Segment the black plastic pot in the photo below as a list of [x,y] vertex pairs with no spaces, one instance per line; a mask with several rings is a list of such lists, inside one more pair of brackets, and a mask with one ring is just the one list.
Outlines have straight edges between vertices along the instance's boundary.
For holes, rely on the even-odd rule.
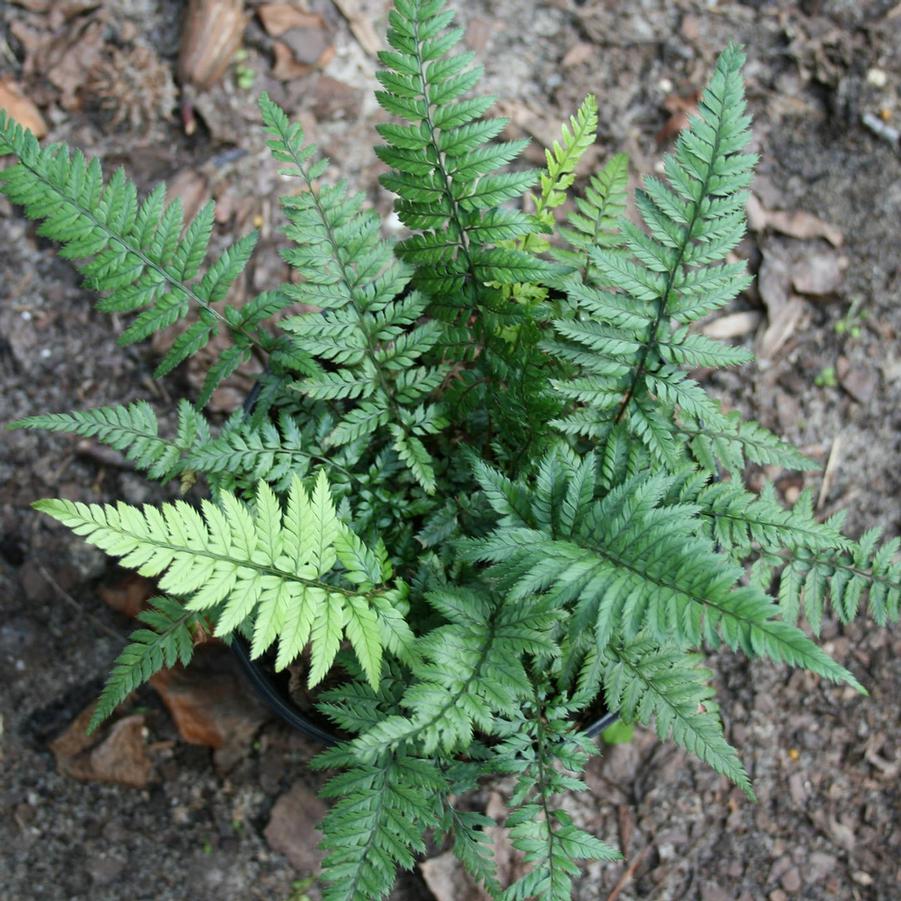
[[[282,684],[268,671],[256,661],[252,660],[246,643],[240,636],[234,636],[231,646],[242,670],[259,696],[272,711],[289,725],[306,736],[327,746],[332,746],[340,742],[337,737],[308,718],[296,707]],[[608,712],[584,730],[586,734],[593,739],[620,718],[617,712]]]

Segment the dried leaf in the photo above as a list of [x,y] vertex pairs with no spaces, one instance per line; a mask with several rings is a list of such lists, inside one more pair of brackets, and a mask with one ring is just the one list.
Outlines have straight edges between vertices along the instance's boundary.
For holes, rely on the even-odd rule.
[[248,745],[268,714],[258,701],[246,691],[233,671],[230,653],[222,646],[206,645],[197,649],[190,669],[186,670],[180,666],[159,671],[151,678],[150,683],[159,694],[169,711],[183,740],[189,743],[215,748],[236,747],[242,748]]
[[691,117],[697,114],[700,95],[696,91],[687,96],[681,96],[673,94],[667,97],[663,104],[664,108],[670,113],[670,118],[656,135],[657,145],[663,145],[674,139],[678,134],[689,126]]
[[279,37],[289,30],[295,28],[324,28],[324,21],[320,15],[303,11],[289,3],[268,3],[259,7],[257,13],[267,33],[273,37]]
[[352,33],[364,51],[374,58],[383,48],[382,42],[371,21],[371,17],[362,10],[358,0],[334,0],[335,5],[348,22]]
[[489,897],[475,882],[452,851],[448,851],[435,857],[426,860],[418,865],[424,881],[436,901],[488,901]]
[[760,361],[772,360],[785,345],[797,329],[805,313],[805,303],[798,297],[791,297],[788,301],[775,315],[770,317],[769,325],[758,343],[757,356]]
[[37,107],[24,93],[18,84],[11,79],[1,79],[0,84],[0,109],[4,110],[10,117],[24,127],[29,129],[36,137],[41,138],[47,134],[47,127],[46,123]]
[[224,73],[241,43],[247,20],[243,9],[243,0],[190,0],[183,29],[178,64],[178,74],[181,81],[203,89],[211,87]]
[[131,715],[117,721],[106,731],[87,736],[86,729],[94,710],[93,704],[79,714],[66,731],[50,744],[61,773],[79,780],[106,782],[141,788],[148,786],[153,773],[153,764],[147,753],[145,718],[140,715]]
[[321,837],[318,827],[326,812],[326,806],[307,785],[298,781],[289,791],[279,797],[274,806],[264,833],[269,846],[277,852],[284,855],[299,872],[314,874],[319,870],[322,854],[319,848]]
[[148,599],[155,594],[155,586],[152,581],[131,572],[124,579],[113,585],[101,585],[98,589],[98,594],[105,603],[113,609],[131,618],[135,618],[140,612],[146,608]]
[[719,317],[704,325],[702,330],[703,334],[709,337],[725,340],[741,337],[756,331],[762,319],[761,313],[754,311],[742,311]]
[[759,232],[768,228],[789,236],[802,239],[824,238],[836,247],[842,246],[843,235],[840,229],[804,211],[792,211],[768,210],[753,192],[749,197],[746,209],[750,229]]
[[848,259],[829,251],[818,253],[813,253],[795,263],[792,268],[791,277],[793,286],[798,293],[806,295],[822,296],[834,293],[841,284],[844,272],[848,265]]

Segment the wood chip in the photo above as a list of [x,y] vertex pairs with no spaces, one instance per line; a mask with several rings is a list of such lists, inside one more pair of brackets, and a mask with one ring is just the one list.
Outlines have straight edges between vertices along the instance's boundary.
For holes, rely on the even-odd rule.
[[190,0],[183,28],[178,63],[178,75],[183,84],[188,83],[204,90],[210,87],[222,77],[241,43],[247,20],[243,9],[243,0]]
[[750,334],[756,331],[764,317],[757,311],[743,311],[726,315],[713,320],[702,327],[703,334],[709,337],[724,340],[732,339]]
[[334,0],[335,5],[347,21],[355,38],[365,52],[374,58],[383,48],[381,40],[373,25],[371,17],[364,12],[358,0]]

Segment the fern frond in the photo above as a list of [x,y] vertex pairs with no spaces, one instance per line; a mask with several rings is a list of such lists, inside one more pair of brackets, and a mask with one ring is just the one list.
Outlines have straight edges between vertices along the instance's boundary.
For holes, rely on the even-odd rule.
[[554,805],[554,797],[568,791],[584,791],[584,783],[577,777],[596,748],[586,737],[573,734],[569,720],[570,708],[548,698],[539,689],[533,702],[517,720],[516,733],[500,744],[497,751],[500,771],[517,774],[517,783],[510,802],[513,809],[506,822],[513,846],[523,854],[531,869],[499,895],[502,901],[522,901],[533,898],[567,901],[571,898],[573,878],[580,872],[577,862],[583,860],[611,861],[621,859],[622,855],[615,849],[576,826],[569,814]]
[[[74,261],[90,288],[103,294],[97,308],[109,312],[138,313],[119,339],[124,344],[139,341],[185,318],[194,304],[200,317],[175,342],[157,367],[157,375],[165,374],[209,342],[223,328],[232,338],[231,358],[248,359],[254,348],[268,349],[270,342],[266,333],[243,320],[240,310],[227,315],[217,307],[244,268],[257,240],[253,232],[232,245],[197,278],[207,253],[213,225],[213,203],[205,205],[185,230],[180,200],[166,205],[163,185],[139,202],[136,186],[119,169],[105,182],[98,160],[87,161],[83,154],[59,145],[40,146],[35,137],[0,110],[0,141],[14,153],[16,163],[0,172],[0,189],[11,201],[22,206],[29,218],[43,220],[38,232],[61,244],[61,256]],[[204,403],[216,385],[204,389]]]
[[582,673],[590,673],[596,658],[600,665],[604,692],[609,709],[618,711],[625,722],[639,722],[648,726],[653,718],[658,737],[673,740],[736,784],[753,800],[754,796],[749,779],[736,751],[725,739],[713,690],[709,683],[711,673],[701,665],[698,656],[685,654],[682,649],[640,638],[624,645],[610,644],[602,651],[590,650]]
[[117,658],[98,700],[87,729],[88,734],[94,731],[127,697],[159,670],[180,663],[185,667],[192,659],[194,643],[192,629],[201,619],[201,614],[186,608],[179,602],[169,597],[162,596],[150,599],[148,608],[138,613],[137,618],[144,626],[131,633],[129,643]]
[[[605,438],[614,424],[622,423],[664,467],[675,469],[684,455],[676,429],[682,417],[719,432],[730,432],[729,421],[703,391],[676,367],[732,365],[736,355],[713,349],[709,341],[690,341],[685,330],[672,332],[671,320],[684,326],[727,302],[750,283],[743,264],[719,263],[739,240],[744,230],[743,205],[755,157],[741,152],[749,136],[741,76],[744,54],[733,44],[721,56],[699,106],[700,114],[680,137],[664,166],[669,184],[649,176],[635,199],[647,231],[624,219],[620,221],[620,245],[590,248],[591,276],[604,292],[594,297],[586,290],[571,292],[570,301],[578,317],[597,327],[587,333],[567,318],[554,323],[562,347],[548,346],[550,354],[578,363],[583,372],[596,375],[596,388],[568,394],[573,412],[557,422],[567,433]],[[636,316],[624,322],[616,307]],[[643,310],[647,325],[639,323]]]
[[532,686],[521,659],[525,653],[554,653],[548,631],[556,618],[543,601],[527,599],[515,604],[495,603],[472,589],[449,588],[428,594],[429,603],[449,621],[423,637],[417,645],[424,661],[413,668],[415,679],[400,702],[411,714],[391,716],[353,741],[353,749],[360,759],[370,760],[389,749],[414,746],[429,754],[440,750],[446,753],[469,746],[476,728],[491,732],[496,714],[514,709],[521,699],[529,695]]
[[460,29],[446,30],[454,15],[432,0],[412,0],[394,7],[387,36],[391,50],[379,54],[384,69],[376,74],[384,89],[376,93],[381,106],[410,125],[383,124],[377,127],[386,144],[375,149],[378,157],[394,171],[382,177],[382,184],[398,196],[396,210],[402,222],[419,233],[399,244],[396,253],[416,266],[416,284],[435,298],[428,312],[445,320],[464,322],[486,292],[485,283],[511,284],[550,277],[553,267],[527,253],[495,245],[532,234],[535,220],[519,212],[501,209],[502,204],[517,198],[536,181],[536,172],[496,172],[521,153],[526,141],[489,143],[507,124],[504,119],[480,119],[492,104],[492,98],[461,99],[479,80],[482,68],[471,65],[472,53],[453,53],[463,33]]
[[579,280],[587,284],[594,284],[591,262],[591,251],[596,248],[615,245],[619,239],[618,222],[625,210],[628,181],[628,156],[622,152],[613,156],[598,173],[591,176],[583,197],[575,197],[575,209],[567,217],[568,226],[560,226],[559,233],[569,246],[552,250],[553,256],[561,262],[573,267],[579,275]]
[[425,851],[424,834],[439,823],[448,784],[432,760],[402,752],[387,752],[370,761],[359,761],[344,746],[321,754],[313,763],[320,768],[339,766],[347,768],[327,783],[321,792],[324,797],[337,799],[323,822],[324,837],[321,846],[325,852],[322,877],[327,886],[323,896],[326,901],[376,901],[387,896],[393,886],[398,868],[412,869],[417,856]]
[[[563,124],[559,141],[555,140],[551,148],[545,150],[546,168],[539,175],[539,194],[532,197],[537,222],[548,234],[556,223],[552,211],[565,203],[568,191],[574,182],[576,169],[581,159],[595,141],[598,124],[598,110],[596,97],[590,94],[585,97],[576,114],[570,117],[569,124]],[[516,243],[517,249],[540,253],[550,249],[550,242],[544,237],[534,232],[519,239]]]
[[209,440],[209,427],[204,418],[184,399],[179,405],[177,436],[172,441],[159,437],[157,419],[150,405],[142,401],[125,406],[102,407],[90,410],[32,416],[8,424],[8,429],[37,429],[74,434],[95,439],[120,452],[139,469],[147,472],[150,478],[166,481],[180,474],[185,469],[185,457],[194,445],[202,445]]
[[895,538],[880,545],[881,529],[871,529],[854,543],[846,539],[832,548],[824,547],[806,548],[791,547],[780,555],[775,555],[769,562],[775,570],[784,561],[788,561],[779,574],[779,601],[783,616],[789,622],[795,622],[801,609],[814,632],[819,633],[827,600],[843,624],[856,618],[865,600],[873,620],[881,626],[898,621],[901,601],[901,560],[899,554],[901,539]]
[[[186,609],[204,612],[215,622],[215,635],[228,635],[241,625],[253,623],[252,657],[258,657],[278,640],[277,669],[285,668],[311,642],[318,673],[330,665],[336,649],[332,633],[338,626],[351,643],[372,685],[378,685],[382,651],[380,617],[371,599],[382,580],[381,564],[337,518],[322,470],[310,496],[298,478],[293,478],[284,514],[274,493],[264,481],[258,484],[254,513],[227,491],[220,492],[220,507],[203,500],[202,514],[183,502],[139,509],[123,504],[99,506],[64,500],[40,500],[33,505],[74,530],[78,534],[146,577],[160,577],[159,589],[186,598]],[[340,560],[350,587],[325,579]]]
[[737,559],[746,559],[755,548],[770,553],[779,553],[785,550],[837,551],[848,547],[852,544],[833,523],[819,523],[813,515],[810,492],[805,491],[791,508],[785,508],[778,500],[772,485],[767,483],[759,495],[746,490],[733,480],[706,484],[698,490],[692,485],[680,491],[680,499],[697,504],[710,537],[723,548],[733,553]]
[[[292,386],[307,398],[334,401],[338,420],[326,443],[334,448],[373,435],[390,441],[428,494],[436,489],[430,453],[406,426],[404,414],[423,417],[424,406],[419,401],[440,385],[447,368],[421,365],[421,359],[439,339],[434,325],[416,325],[428,301],[416,294],[402,296],[413,271],[394,257],[392,246],[381,238],[379,218],[373,210],[362,210],[363,194],[351,194],[343,183],[330,187],[319,182],[328,164],[311,145],[304,145],[303,130],[264,94],[260,101],[264,122],[271,137],[269,144],[276,159],[289,165],[282,173],[301,179],[303,191],[283,201],[289,223],[285,234],[297,244],[282,255],[303,277],[303,281],[284,290],[294,300],[317,310],[283,320],[279,326],[290,334],[294,350],[310,364],[307,376]],[[421,378],[418,389],[412,388],[408,371],[416,367]],[[385,431],[390,419],[395,425],[390,437]]]
[[470,540],[464,548],[465,559],[493,563],[490,573],[510,603],[540,595],[556,606],[572,606],[568,633],[575,642],[584,630],[593,629],[596,647],[602,652],[618,636],[629,642],[644,633],[655,640],[689,648],[720,639],[733,649],[802,667],[837,682],[844,682],[862,690],[856,679],[795,628],[777,619],[779,610],[759,587],[740,584],[745,571],[715,551],[709,541],[697,534],[695,505],[665,503],[672,480],[659,475],[632,478],[586,508],[567,541],[555,536],[553,516],[541,511],[549,503],[538,496],[531,503],[538,527],[496,529],[485,538]]
[[275,421],[267,420],[257,424],[239,413],[229,420],[216,437],[196,444],[186,456],[184,464],[187,469],[206,475],[215,490],[252,492],[261,479],[267,481],[278,494],[287,492],[294,477],[305,478],[314,462],[325,463],[327,459],[320,450],[311,429],[301,430],[296,417],[282,410]]

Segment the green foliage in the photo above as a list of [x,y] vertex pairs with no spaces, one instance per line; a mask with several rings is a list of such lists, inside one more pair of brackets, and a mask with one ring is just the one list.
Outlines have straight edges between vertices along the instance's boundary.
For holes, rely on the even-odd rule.
[[[122,173],[104,183],[98,165],[61,146],[45,147],[0,113],[0,143],[16,156],[0,185],[78,265],[108,311],[137,313],[122,338],[135,341],[180,320],[187,326],[159,365],[163,375],[224,329],[233,341],[212,363],[197,406],[182,400],[170,439],[147,403],[27,417],[10,427],[66,432],[107,444],[152,478],[188,489],[204,476],[211,500],[137,507],[45,500],[35,506],[159,585],[161,593],[116,661],[91,723],[94,727],[157,669],[190,659],[195,630],[249,638],[253,656],[301,669],[323,712],[348,738],[316,762],[334,771],[324,793],[335,801],[323,824],[327,899],[369,901],[388,895],[398,868],[412,868],[429,834],[446,843],[494,899],[568,899],[581,860],[614,860],[616,851],[576,826],[558,798],[584,788],[579,776],[594,747],[582,731],[603,702],[627,724],[651,725],[752,795],[738,752],[727,743],[703,654],[721,645],[861,689],[854,675],[822,651],[798,624],[816,633],[827,615],[848,623],[865,606],[878,625],[899,620],[899,542],[869,531],[856,541],[842,534],[842,515],[818,522],[807,490],[787,508],[770,485],[755,493],[745,486],[746,464],[810,468],[810,461],[757,423],[723,410],[688,373],[748,363],[749,353],[697,334],[693,323],[729,301],[749,283],[743,263],[726,261],[745,230],[744,202],[752,168],[741,78],[742,52],[732,45],[720,56],[695,118],[663,165],[666,180],[648,177],[634,197],[640,223],[625,217],[628,160],[615,155],[577,191],[564,225],[556,223],[597,129],[597,103],[588,96],[549,151],[541,174],[516,168],[523,141],[495,142],[507,121],[486,117],[492,101],[470,95],[480,76],[442,0],[394,0],[377,99],[394,119],[379,126],[384,178],[408,233],[397,243],[384,239],[378,215],[342,181],[328,182],[329,164],[266,95],[259,106],[272,153],[298,188],[283,201],[287,260],[297,277],[234,308],[224,301],[252,249],[253,237],[241,239],[203,270],[214,223],[211,207],[186,226],[160,187],[143,201]],[[454,802],[492,775],[513,777],[506,830],[530,869],[511,886],[500,885],[489,838],[499,824]],[[253,353],[266,364],[247,406],[216,427],[198,411],[208,396]]]
[[38,233],[61,243],[61,255],[76,262],[88,287],[104,294],[97,307],[105,312],[137,314],[120,338],[122,344],[134,343],[187,318],[193,305],[199,316],[177,338],[158,366],[156,375],[160,378],[203,347],[224,328],[233,341],[212,366],[198,402],[202,407],[222,380],[249,358],[254,349],[273,350],[276,346],[260,327],[274,304],[284,306],[285,299],[222,309],[221,303],[244,268],[256,243],[256,233],[251,233],[229,247],[199,275],[208,251],[213,225],[213,203],[206,204],[192,221],[186,225],[180,200],[165,203],[165,185],[160,185],[141,202],[135,185],[120,168],[105,182],[99,162],[58,144],[42,148],[34,137],[0,110],[0,142],[16,156],[16,163],[0,172],[0,188],[14,202],[22,206],[29,218],[43,220]]
[[137,619],[144,625],[132,633],[129,643],[116,660],[89,722],[88,733],[94,731],[128,696],[155,673],[165,667],[171,667],[178,663],[186,666],[191,661],[194,646],[192,628],[203,621],[201,615],[187,608],[172,598],[163,596],[150,599],[148,608],[138,614]]
[[[120,502],[116,505],[91,505],[63,500],[38,500],[34,508],[55,518],[127,566],[148,577],[160,577],[160,590],[187,598],[185,605],[189,611],[201,611],[214,623],[214,635],[227,636],[237,629],[253,633],[251,655],[256,658],[278,641],[277,670],[287,667],[309,643],[311,651],[310,685],[322,680],[336,654],[343,635],[349,639],[370,683],[376,687],[381,673],[383,614],[373,599],[384,577],[381,560],[338,520],[323,469],[310,496],[298,477],[292,481],[285,511],[266,482],[259,482],[253,512],[228,491],[220,492],[220,506],[204,501],[201,513],[181,501],[140,510]],[[340,579],[325,580],[339,562],[342,568]],[[393,597],[389,590],[381,590],[383,600]]]
[[552,807],[554,797],[568,791],[584,791],[586,785],[575,775],[582,771],[590,755],[598,750],[590,740],[572,733],[568,720],[572,712],[570,705],[550,702],[539,688],[528,711],[532,715],[521,717],[516,730],[496,751],[502,771],[515,774],[518,780],[510,803],[513,810],[506,822],[514,847],[521,852],[531,868],[527,874],[509,886],[501,896],[502,901],[523,901],[529,897],[565,901],[570,898],[573,878],[579,874],[578,860],[612,861],[622,858],[617,850],[579,828],[564,810]]

